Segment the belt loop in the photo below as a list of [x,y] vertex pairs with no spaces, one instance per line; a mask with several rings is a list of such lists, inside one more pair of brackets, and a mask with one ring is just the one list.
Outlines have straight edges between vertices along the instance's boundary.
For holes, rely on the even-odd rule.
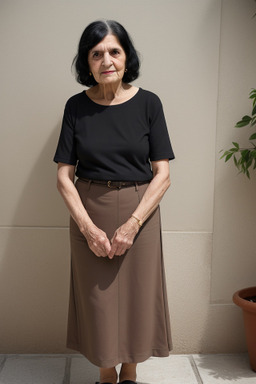
[[135,191],[138,192],[138,184],[139,183],[135,182]]
[[91,187],[92,180],[88,180],[88,186],[87,190],[89,191],[90,189],[90,185]]

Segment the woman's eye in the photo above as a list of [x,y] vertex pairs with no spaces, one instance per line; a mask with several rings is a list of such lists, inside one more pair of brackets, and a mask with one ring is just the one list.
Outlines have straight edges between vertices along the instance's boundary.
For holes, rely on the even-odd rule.
[[119,53],[120,52],[116,49],[115,48],[112,52],[112,55],[118,55]]
[[101,56],[100,52],[96,52],[98,51],[94,52],[93,53],[92,57],[97,59],[98,58],[102,57]]

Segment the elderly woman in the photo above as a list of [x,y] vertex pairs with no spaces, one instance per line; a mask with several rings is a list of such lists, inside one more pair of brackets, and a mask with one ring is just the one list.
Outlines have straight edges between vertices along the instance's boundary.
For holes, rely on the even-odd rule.
[[54,160],[58,164],[57,185],[70,213],[71,277],[67,346],[82,353],[88,360],[100,368],[100,384],[116,384],[118,379],[116,365],[121,364],[119,382],[123,384],[134,384],[136,379],[136,364],[144,361],[151,356],[166,357],[171,349],[171,338],[161,238],[159,202],[170,185],[169,170],[169,160],[174,158],[161,103],[157,95],[129,84],[139,76],[139,59],[127,31],[116,21],[96,21],[87,26],[81,37],[77,54],[74,61],[78,82],[89,87],[68,100],[65,108],[61,132]]

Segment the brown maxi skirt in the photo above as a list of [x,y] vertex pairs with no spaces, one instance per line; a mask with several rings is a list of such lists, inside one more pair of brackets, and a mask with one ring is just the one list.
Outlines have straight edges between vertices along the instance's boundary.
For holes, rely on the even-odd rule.
[[[143,226],[136,237],[131,248],[123,256],[116,256],[112,259],[105,257],[97,257],[89,248],[85,239],[72,218],[70,224],[71,258],[71,279],[67,342],[67,346],[82,353],[89,361],[100,367],[113,367],[120,363],[136,363],[144,361],[151,356],[167,357],[172,347],[163,257],[162,252],[160,215],[158,207]],[[147,184],[119,189],[111,189],[104,185],[87,182],[77,179],[76,187],[89,215],[95,224],[106,233],[110,240],[116,229],[130,217],[139,203],[148,185]]]

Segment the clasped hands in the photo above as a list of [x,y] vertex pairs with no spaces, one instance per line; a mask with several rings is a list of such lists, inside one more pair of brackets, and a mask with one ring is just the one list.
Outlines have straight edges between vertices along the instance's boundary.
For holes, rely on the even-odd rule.
[[96,256],[101,257],[107,257],[111,259],[115,256],[121,256],[132,246],[134,239],[140,228],[140,226],[135,221],[130,218],[127,222],[120,226],[115,232],[111,240],[108,239],[106,233],[93,224],[85,231],[84,235],[88,243],[89,247]]

